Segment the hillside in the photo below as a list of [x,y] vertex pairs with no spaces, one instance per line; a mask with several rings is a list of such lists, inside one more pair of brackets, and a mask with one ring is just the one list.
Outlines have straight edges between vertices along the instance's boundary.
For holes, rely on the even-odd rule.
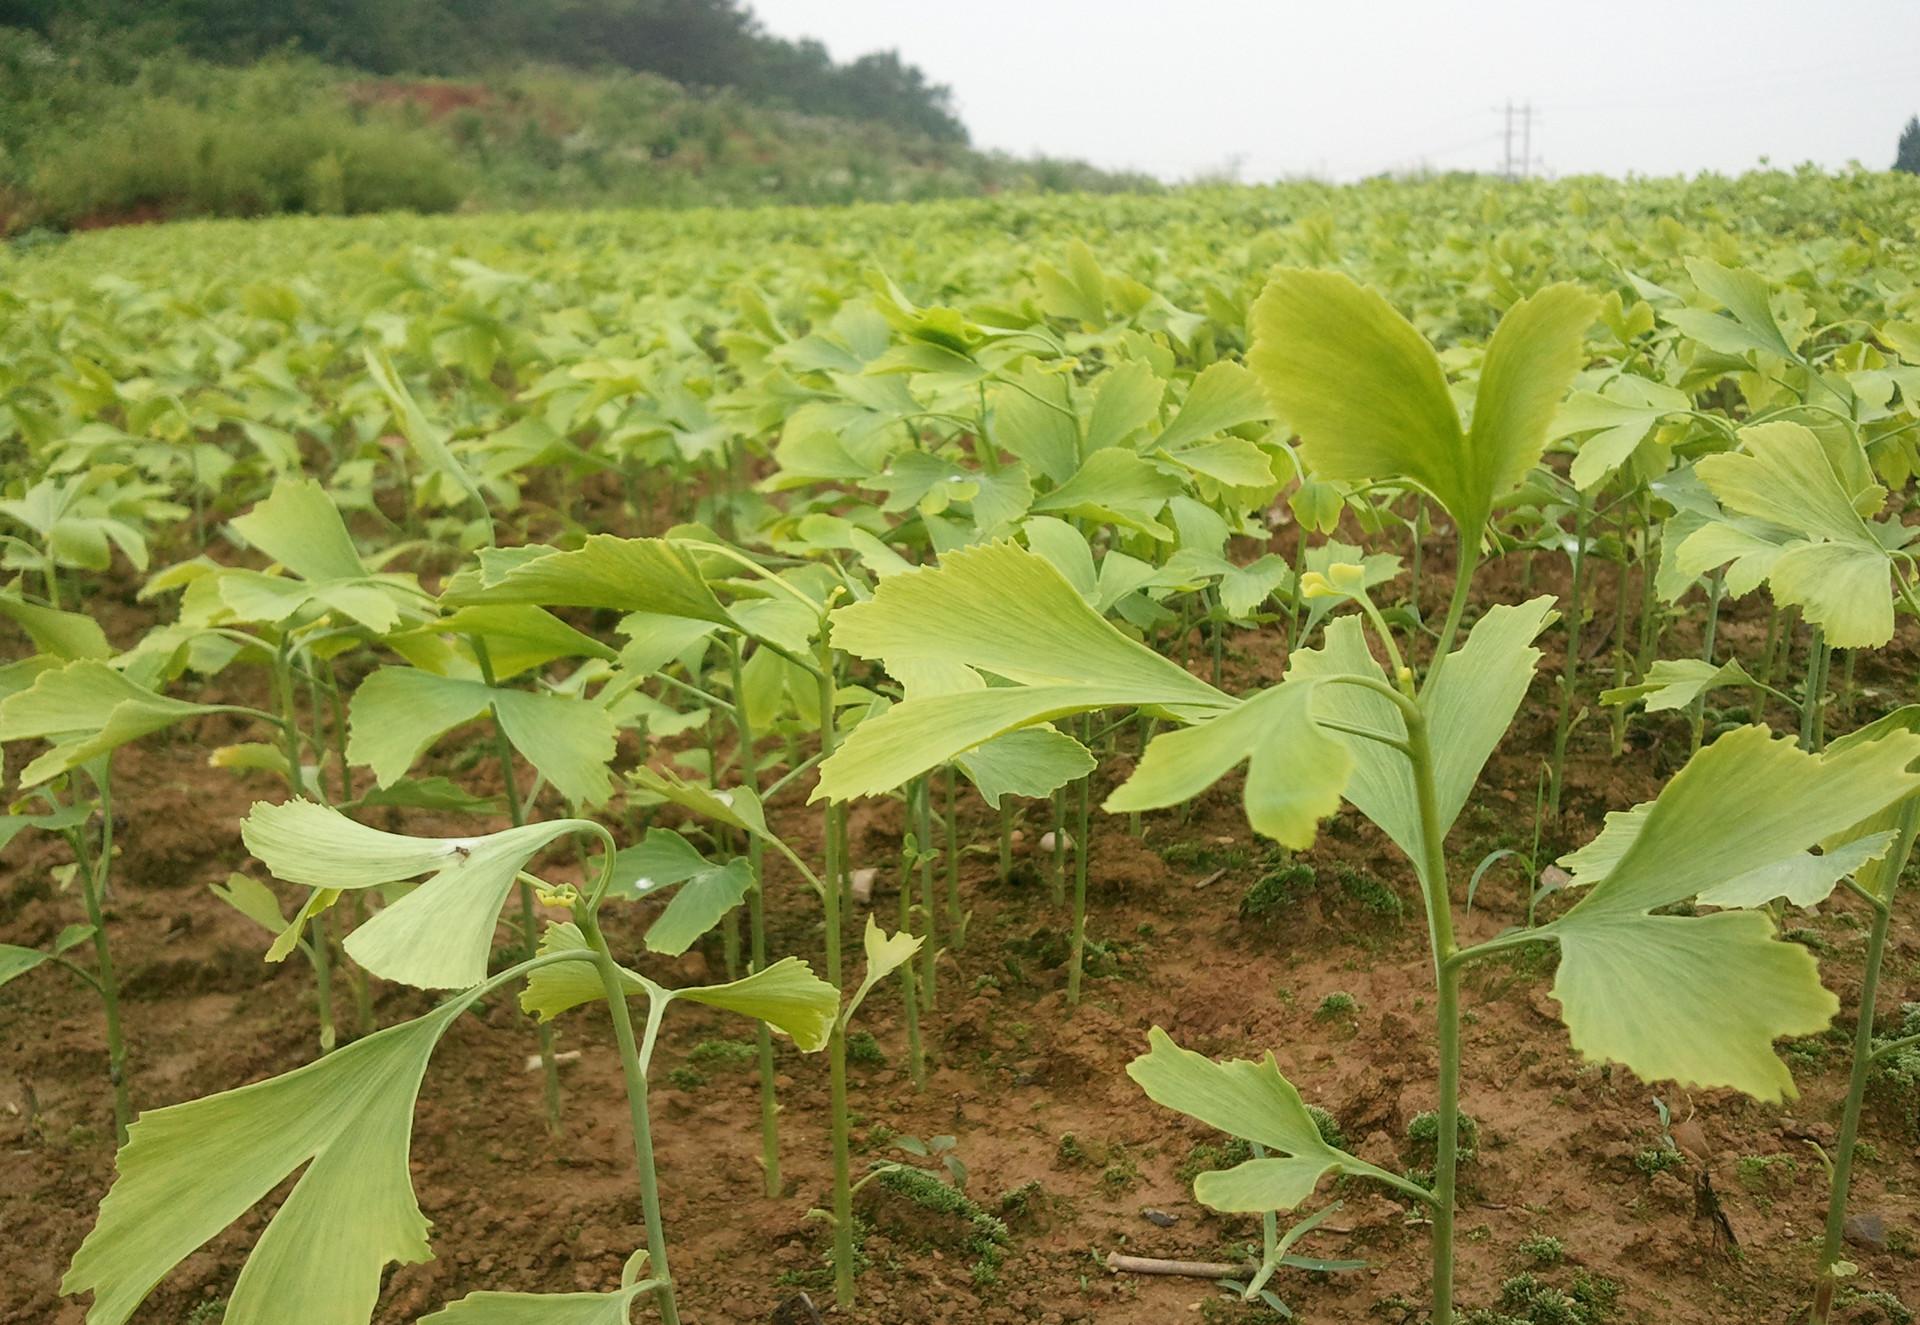
[[557,64],[499,67],[457,76],[380,75],[298,54],[274,54],[242,64],[217,63],[176,46],[149,48],[87,36],[57,41],[23,28],[0,28],[0,233],[183,217],[587,207],[730,205],[769,202],[822,204],[1064,190],[1103,191],[1154,188],[1145,177],[1111,175],[1081,163],[980,153],[962,140],[870,119],[817,114],[756,99],[740,87],[687,87],[662,75],[607,66],[590,73]]

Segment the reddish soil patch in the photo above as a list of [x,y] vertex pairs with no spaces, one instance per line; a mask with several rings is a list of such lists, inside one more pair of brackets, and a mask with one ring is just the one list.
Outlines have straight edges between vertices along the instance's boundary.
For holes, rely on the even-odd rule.
[[[984,1205],[1025,1187],[997,1282],[977,1283],[966,1255],[875,1232],[852,1321],[1160,1325],[1173,1320],[1255,1319],[1199,1281],[1111,1278],[1096,1263],[1106,1252],[1230,1259],[1258,1235],[1257,1222],[1205,1212],[1179,1173],[1220,1136],[1148,1103],[1123,1072],[1155,1023],[1205,1053],[1254,1055],[1270,1048],[1308,1098],[1330,1110],[1358,1153],[1396,1170],[1421,1162],[1405,1131],[1434,1098],[1430,968],[1409,869],[1355,812],[1339,815],[1309,854],[1318,881],[1278,914],[1243,920],[1240,900],[1275,861],[1247,832],[1231,780],[1180,814],[1147,815],[1141,840],[1120,819],[1100,822],[1093,856],[1091,933],[1100,946],[1082,1008],[1063,1006],[1065,920],[1030,858],[1003,884],[990,851],[963,855],[963,889],[974,914],[966,949],[943,959],[929,1038],[937,1066],[923,1094],[907,1082],[897,997],[882,989],[862,1016],[888,1061],[855,1068],[856,1164],[889,1155],[886,1136],[952,1134]],[[1538,1272],[1561,1287],[1583,1272],[1620,1284],[1618,1320],[1690,1325],[1794,1320],[1807,1296],[1824,1205],[1824,1174],[1808,1140],[1829,1142],[1845,1082],[1845,1046],[1817,1039],[1793,1049],[1802,1098],[1781,1109],[1723,1091],[1683,1093],[1575,1057],[1548,994],[1551,960],[1476,967],[1465,992],[1465,1109],[1479,1121],[1479,1154],[1465,1169],[1458,1280],[1464,1305],[1492,1304],[1507,1277],[1534,1267],[1520,1244],[1534,1234],[1559,1238],[1566,1262]],[[406,1322],[469,1290],[606,1288],[643,1234],[617,1066],[603,1010],[563,1019],[565,1136],[546,1136],[530,1028],[505,997],[453,1026],[429,1071],[414,1130],[414,1184],[435,1228],[436,1261],[391,1271],[376,1319]],[[235,826],[251,799],[277,792],[205,766],[205,748],[238,736],[223,726],[124,751],[115,765],[124,820],[110,924],[125,979],[135,1101],[148,1108],[263,1078],[309,1060],[314,1051],[311,983],[302,967],[261,963],[262,937],[205,888],[247,862]],[[786,1196],[762,1196],[752,1069],[704,1067],[705,1084],[668,1076],[701,1041],[746,1038],[745,1023],[676,1008],[653,1074],[665,1211],[688,1320],[703,1325],[764,1321],[800,1285],[823,1302],[823,1227],[805,1217],[828,1190],[825,1062],[782,1050]],[[77,982],[39,971],[0,996],[0,1225],[13,1256],[0,1285],[0,1323],[78,1325],[84,1309],[55,1288],[113,1175],[98,1006]],[[1284,1271],[1274,1286],[1306,1320],[1354,1324],[1421,1320],[1428,1235],[1400,1203],[1356,1183],[1338,1192],[1346,1207],[1302,1251],[1369,1261],[1367,1271],[1330,1277]],[[1576,730],[1565,819],[1546,833],[1556,849],[1586,840],[1604,812],[1646,797],[1687,751],[1684,717],[1635,718],[1617,758],[1602,713]],[[1862,1285],[1920,1301],[1915,1133],[1901,1102],[1876,1096],[1854,1209],[1884,1217],[1888,1249],[1852,1248]],[[1557,632],[1528,710],[1491,766],[1450,844],[1460,874],[1495,847],[1527,844],[1540,762],[1551,741]],[[0,941],[43,943],[79,909],[52,878],[65,849],[23,837],[0,870]],[[226,1292],[266,1216],[254,1211],[160,1284],[136,1320],[173,1325]],[[1850,1025],[1865,928],[1855,907],[1838,901],[1803,923]],[[875,910],[891,923],[899,809],[887,802],[858,814],[854,864],[880,867]],[[772,875],[773,950],[819,958],[819,915],[790,874]],[[1463,938],[1485,938],[1523,918],[1524,888],[1497,869],[1482,889]],[[1915,996],[1920,930],[1909,893],[1891,957],[1885,1011]],[[1867,706],[1907,689],[1912,641],[1859,667]],[[1670,1105],[1686,1162],[1650,1175],[1637,1157],[1661,1144],[1654,1095]],[[1274,676],[1281,663],[1260,640],[1240,639],[1227,662],[1234,677]],[[375,985],[374,1014],[385,1025],[429,1007],[425,994]],[[1748,650],[1764,626],[1752,601],[1729,608],[1723,627]],[[712,943],[670,972],[677,981],[718,976],[723,958]],[[799,843],[818,837],[797,792],[774,809]],[[609,919],[615,944],[632,953],[648,916],[632,908]],[[968,797],[965,840],[990,846],[996,822]],[[102,601],[101,614],[117,640],[145,610]],[[1517,565],[1490,574],[1489,600],[1518,599]],[[1352,1013],[1319,1014],[1332,993],[1351,995]],[[353,1025],[344,989],[335,1016]]]
[[346,91],[351,102],[360,105],[398,106],[419,109],[430,120],[438,120],[462,109],[485,109],[495,102],[494,94],[484,85],[438,81],[402,81],[382,80],[350,84]]

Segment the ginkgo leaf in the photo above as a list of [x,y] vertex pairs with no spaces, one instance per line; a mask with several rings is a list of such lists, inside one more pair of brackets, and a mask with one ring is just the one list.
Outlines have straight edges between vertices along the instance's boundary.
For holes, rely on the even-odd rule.
[[277,804],[257,803],[241,826],[246,847],[283,881],[329,890],[360,889],[430,874],[428,880],[360,925],[345,941],[347,952],[372,974],[421,988],[464,988],[484,981],[498,915],[519,873],[536,852],[567,833],[594,830],[590,821],[562,818],[476,837],[426,838],[390,833],[363,825],[328,808],[303,799]]
[[[1823,852],[1833,852],[1854,841],[1884,831],[1903,833],[1913,830],[1913,816],[1920,816],[1920,800],[1905,797],[1888,805],[1839,832],[1822,839]],[[1868,724],[1833,740],[1826,749],[1829,755],[1842,753],[1855,746],[1871,743],[1897,732],[1920,732],[1920,705],[1910,704],[1896,709]],[[1898,871],[1904,869],[1903,853],[1895,850],[1882,857],[1867,860],[1854,873],[1854,883],[1871,895],[1886,900],[1891,894]]]
[[1033,502],[1032,509],[1039,512],[1054,512],[1114,523],[1164,541],[1172,540],[1172,530],[1158,520],[1169,499],[1183,491],[1181,482],[1127,449],[1110,448],[1092,453],[1068,481]]
[[1257,377],[1247,369],[1231,362],[1219,362],[1206,367],[1195,379],[1178,413],[1154,443],[1172,452],[1241,425],[1271,418],[1273,409]]
[[[1165,386],[1145,360],[1129,359],[1116,364],[1098,378],[1092,408],[1085,427],[1084,451],[1088,454],[1107,447],[1122,445],[1135,433],[1151,425],[1157,418]],[[1264,409],[1266,403],[1262,397],[1258,403]]]
[[1896,836],[1890,829],[1862,837],[1837,848],[1817,854],[1805,851],[1759,867],[1702,892],[1696,898],[1697,903],[1722,908],[1757,908],[1779,898],[1801,908],[1811,907],[1828,897],[1841,880],[1885,856]]
[[60,956],[75,946],[93,937],[96,931],[91,924],[74,924],[62,929],[47,949],[39,949],[9,944],[0,944],[0,986]]
[[1187,1115],[1211,1127],[1278,1152],[1277,1157],[1249,1160],[1229,1170],[1201,1174],[1194,1182],[1195,1197],[1210,1208],[1233,1213],[1255,1213],[1291,1209],[1307,1199],[1324,1176],[1337,1172],[1395,1182],[1394,1178],[1371,1164],[1326,1143],[1295,1087],[1280,1072],[1271,1052],[1263,1061],[1236,1060],[1216,1061],[1179,1046],[1158,1025],[1149,1030],[1149,1051],[1129,1062],[1127,1073],[1155,1103]]
[[1574,392],[1561,407],[1550,430],[1550,437],[1583,436],[1569,475],[1578,490],[1588,491],[1625,463],[1662,418],[1692,409],[1692,402],[1685,392],[1639,376],[1621,375],[1598,390]]
[[1010,543],[999,542],[951,553],[937,566],[891,576],[880,584],[871,600],[836,611],[832,619],[835,646],[859,656],[880,659],[893,670],[964,665],[1020,684],[911,698],[853,729],[847,740],[823,766],[814,797],[841,800],[885,792],[1006,732],[1080,712],[1117,705],[1221,709],[1228,698],[1177,665],[1122,634],[1099,615],[1047,559]]
[[671,829],[657,827],[648,829],[639,842],[616,852],[607,889],[607,896],[632,900],[654,894],[714,867],[700,851],[681,834]]
[[[700,986],[669,990],[622,966],[619,980],[628,996],[690,1001],[735,1012],[767,1023],[773,1029],[790,1037],[803,1052],[813,1052],[826,1046],[840,1008],[840,992],[816,976],[806,962],[791,956],[739,980],[716,986]],[[523,1010],[546,1021],[574,1007],[605,999],[605,989],[592,961],[559,961],[532,971],[520,999]],[[570,923],[550,924],[542,942],[542,951],[567,951],[585,945],[579,929]]]
[[[1426,715],[1434,767],[1436,810],[1444,836],[1464,807],[1487,759],[1500,741],[1531,684],[1540,655],[1532,642],[1549,621],[1554,599],[1543,596],[1520,605],[1498,605],[1488,610],[1417,701]],[[1372,739],[1334,732],[1328,735],[1346,745],[1354,763],[1344,796],[1394,841],[1422,873],[1426,860],[1414,776],[1407,756]],[[1358,617],[1345,616],[1329,625],[1322,649],[1298,651],[1289,666],[1289,678],[1320,679],[1341,675],[1364,676],[1386,685],[1387,677],[1368,649]],[[1316,716],[1403,741],[1406,730],[1399,706],[1385,696],[1354,685],[1321,685],[1313,706]]]
[[421,1018],[379,1031],[283,1076],[179,1105],[144,1111],[132,1125],[117,1161],[118,1176],[61,1284],[63,1294],[94,1293],[89,1325],[122,1325],[167,1271],[231,1224],[297,1170],[305,1170],[254,1246],[227,1300],[226,1318],[238,1325],[298,1318],[306,1325],[364,1325],[373,1312],[386,1264],[426,1261],[428,1224],[413,1195],[408,1160],[414,1103],[431,1052],[444,1031],[478,995],[458,997]]
[[402,434],[418,456],[424,469],[443,474],[484,512],[489,510],[486,496],[474,478],[451,452],[446,431],[428,419],[415,400],[384,350],[371,346],[363,349],[363,358],[369,375],[389,402]]
[[0,851],[23,832],[30,830],[62,832],[85,823],[92,815],[95,806],[87,802],[77,802],[44,814],[10,813],[0,816]]
[[231,711],[230,706],[198,704],[172,699],[140,686],[104,662],[86,659],[40,673],[31,685],[0,702],[0,742],[30,739],[50,739],[53,747],[32,761],[20,774],[21,788],[31,787],[77,767],[94,758],[185,719]]
[[[1765,574],[1777,602],[1800,607],[1808,620],[1823,627],[1828,643],[1838,648],[1879,647],[1892,638],[1892,561],[1887,546],[1859,511],[1859,503],[1879,504],[1879,490],[1856,491],[1844,482],[1821,438],[1801,424],[1778,420],[1740,430],[1741,450],[1701,458],[1694,470],[1726,511],[1792,532],[1796,539],[1784,542],[1765,560]],[[1710,546],[1717,555],[1723,544],[1707,542],[1706,528],[1688,537],[1682,551],[1688,565],[1698,565]]]
[[840,1013],[841,1026],[849,1024],[858,1008],[872,989],[893,972],[910,961],[923,944],[923,938],[902,931],[888,936],[869,913],[863,937],[866,966],[861,982]]
[[1572,285],[1553,285],[1510,308],[1487,348],[1470,431],[1463,431],[1439,361],[1424,337],[1380,296],[1340,273],[1289,269],[1275,273],[1251,313],[1254,343],[1247,359],[1283,418],[1299,434],[1306,465],[1321,478],[1354,481],[1402,478],[1419,483],[1445,507],[1464,531],[1482,529],[1496,499],[1518,484],[1539,459],[1553,414],[1580,364],[1583,333],[1598,314],[1598,301]]
[[231,527],[256,549],[303,580],[318,582],[361,579],[369,575],[336,506],[318,481],[303,479],[280,479],[267,498],[231,521]]
[[611,713],[599,703],[550,693],[507,689],[494,691],[491,701],[508,740],[569,801],[576,805],[596,805],[610,797],[612,785],[608,767],[616,755],[618,734]]
[[1047,727],[1028,727],[1006,733],[958,757],[955,761],[990,807],[998,808],[1004,795],[1038,799],[1092,771],[1096,762],[1085,746],[1069,735]]
[[886,662],[956,662],[1024,684],[1082,684],[1097,681],[1175,698],[1168,701],[1220,706],[1228,702],[1221,693],[1140,643],[1128,638],[1099,616],[1048,560],[1009,542],[997,542],[950,553],[939,565],[893,576],[882,582],[871,599],[832,613],[832,638],[837,649]]
[[1576,285],[1562,283],[1549,286],[1508,308],[1488,345],[1475,394],[1464,467],[1467,498],[1475,504],[1465,513],[1448,502],[1448,507],[1466,528],[1478,528],[1481,511],[1515,488],[1540,461],[1551,423],[1573,378],[1585,361],[1583,346],[1585,333],[1599,315],[1599,301]]
[[749,860],[738,856],[720,865],[711,865],[690,875],[676,885],[668,906],[647,930],[643,940],[650,951],[670,956],[680,956],[740,903],[754,884],[753,872]]
[[210,884],[210,891],[221,900],[270,934],[278,936],[287,928],[287,921],[277,896],[265,885],[247,875],[236,872],[230,874],[225,884]]
[[1920,738],[1904,731],[1825,755],[1810,755],[1758,725],[1734,730],[1696,754],[1650,805],[1632,815],[1613,815],[1581,869],[1597,881],[1572,911],[1534,932],[1561,944],[1561,960],[1553,989],[1576,1049],[1589,1058],[1620,1061],[1648,1080],[1672,1079],[1698,1086],[1731,1086],[1766,1101],[1793,1094],[1791,1074],[1771,1048],[1774,1038],[1822,1030],[1839,1007],[1804,948],[1775,941],[1771,919],[1759,912],[1732,911],[1699,918],[1648,914],[1790,858],[1920,787],[1920,776],[1906,771],[1920,752]]
[[39,652],[66,661],[85,659],[104,660],[112,655],[113,650],[102,629],[93,618],[27,602],[16,593],[0,592],[0,616],[11,620],[21,627]]
[[769,834],[763,810],[755,791],[744,786],[727,789],[718,789],[686,781],[670,770],[662,771],[643,766],[633,770],[628,776],[635,787],[704,818],[765,837]]
[[1754,349],[1791,359],[1795,353],[1771,310],[1769,286],[1761,275],[1743,268],[1729,268],[1704,257],[1687,258],[1687,270],[1700,290],[1727,309],[1732,318],[1721,317],[1706,310],[1687,308],[1670,310],[1663,315],[1688,336],[1721,353],[1742,354]]
[[483,581],[448,593],[454,601],[476,603],[524,603],[548,606],[594,607],[688,618],[731,626],[731,620],[688,553],[668,540],[594,534],[577,551],[561,552],[548,549],[516,549],[482,553]]
[[1699,659],[1664,659],[1656,661],[1638,684],[1603,691],[1600,696],[1602,703],[1613,705],[1627,704],[1643,699],[1649,713],[1684,708],[1712,689],[1731,686],[1751,686],[1756,682],[1737,660],[1718,665]]
[[1158,735],[1149,744],[1133,775],[1107,798],[1102,807],[1113,814],[1153,809],[1188,801],[1244,761],[1249,763],[1244,792],[1247,816],[1252,828],[1294,850],[1311,847],[1320,820],[1337,811],[1353,762],[1344,744],[1313,720],[1314,681],[1289,681],[1251,697],[1234,708],[1194,725]]
[[416,1325],[629,1325],[632,1303],[659,1288],[659,1281],[648,1279],[609,1292],[533,1293],[488,1291],[474,1292],[419,1320]]
[[[478,639],[484,643],[496,682],[503,681],[540,666],[562,658],[596,658],[612,662],[619,654],[601,642],[568,625],[544,609],[524,604],[498,604],[465,606],[417,628],[411,637]],[[409,634],[388,637],[387,643],[421,665],[407,650]]]

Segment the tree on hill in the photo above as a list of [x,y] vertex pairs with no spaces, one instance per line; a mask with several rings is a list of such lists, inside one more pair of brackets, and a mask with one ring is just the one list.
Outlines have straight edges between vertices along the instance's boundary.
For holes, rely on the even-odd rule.
[[1911,117],[1899,139],[1894,170],[1920,175],[1920,116]]
[[239,63],[290,48],[330,63],[381,74],[469,75],[523,63],[552,63],[585,70],[613,67],[651,73],[697,88],[732,88],[763,104],[814,114],[882,122],[951,143],[966,143],[967,132],[953,109],[950,92],[889,51],[838,64],[818,41],[789,41],[768,33],[741,0],[338,0],[296,4],[278,0],[0,0],[0,24],[53,35],[83,29],[122,34],[151,50],[175,46],[197,57]]

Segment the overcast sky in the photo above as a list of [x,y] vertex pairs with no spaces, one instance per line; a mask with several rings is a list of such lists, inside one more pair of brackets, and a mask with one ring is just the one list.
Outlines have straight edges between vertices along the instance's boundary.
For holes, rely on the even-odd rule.
[[[1535,173],[1673,174],[1814,162],[1837,169],[1856,159],[1877,170],[1891,164],[1900,127],[1920,109],[1920,0],[1857,0],[1841,9],[1806,0],[1704,0],[1572,5],[1560,0],[1315,0],[969,0],[748,0],[770,31],[821,39],[839,60],[891,47],[951,89],[978,146],[1080,157],[1106,167],[1144,169],[1172,181],[1236,164],[1248,182],[1304,173],[1341,180],[1416,166],[1499,169],[1505,156],[1505,102],[1534,106],[1530,151]],[[1512,153],[1522,158],[1524,121],[1516,108]]]

